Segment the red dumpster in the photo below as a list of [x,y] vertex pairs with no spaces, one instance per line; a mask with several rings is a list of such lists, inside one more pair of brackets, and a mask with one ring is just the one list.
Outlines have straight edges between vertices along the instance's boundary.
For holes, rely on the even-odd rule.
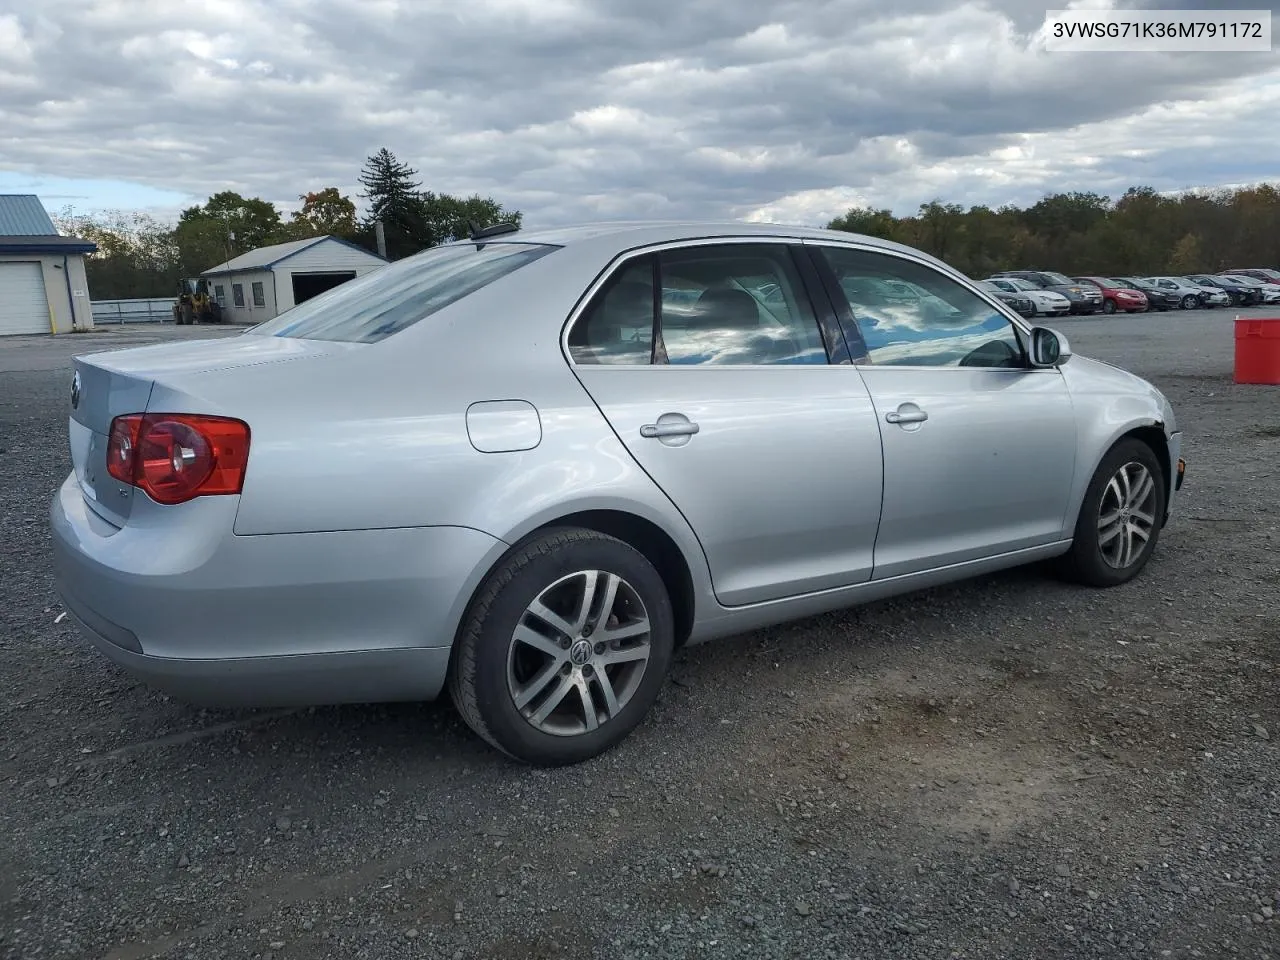
[[1253,318],[1243,319],[1238,316],[1235,320],[1235,343],[1234,378],[1236,383],[1251,384],[1280,384],[1280,318]]

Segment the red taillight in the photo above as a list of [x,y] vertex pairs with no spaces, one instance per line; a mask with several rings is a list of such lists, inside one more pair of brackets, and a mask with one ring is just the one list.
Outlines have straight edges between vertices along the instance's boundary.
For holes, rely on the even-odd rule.
[[241,493],[248,456],[250,433],[247,424],[231,418],[185,414],[135,414],[115,418],[112,422],[107,451],[108,472],[119,481],[138,487],[159,503],[173,505],[201,496]]

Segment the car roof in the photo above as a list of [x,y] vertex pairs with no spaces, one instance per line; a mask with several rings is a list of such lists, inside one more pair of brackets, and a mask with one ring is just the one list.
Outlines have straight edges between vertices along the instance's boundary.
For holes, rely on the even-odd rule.
[[[936,260],[918,249],[872,236],[842,231],[785,224],[736,221],[656,220],[636,220],[581,223],[535,229],[525,229],[495,236],[488,243],[542,243],[560,246],[592,245],[612,253],[619,253],[636,247],[690,240],[749,237],[823,240],[848,243],[856,242]],[[464,239],[455,242],[462,245],[476,242]]]

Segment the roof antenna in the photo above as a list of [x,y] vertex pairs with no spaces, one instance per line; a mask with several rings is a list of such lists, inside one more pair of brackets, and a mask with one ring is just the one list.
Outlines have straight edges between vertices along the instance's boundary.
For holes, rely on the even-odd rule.
[[486,227],[481,227],[477,221],[468,221],[471,241],[480,241],[491,237],[519,231],[519,227],[513,223],[507,222],[499,223]]

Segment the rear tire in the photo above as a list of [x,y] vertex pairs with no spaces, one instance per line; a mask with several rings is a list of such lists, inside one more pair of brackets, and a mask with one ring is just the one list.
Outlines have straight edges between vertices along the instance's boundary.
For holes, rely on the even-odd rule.
[[516,760],[541,767],[583,762],[616,746],[643,721],[660,691],[674,651],[674,619],[671,602],[660,574],[641,553],[621,540],[587,529],[557,527],[516,546],[489,574],[472,602],[458,636],[449,677],[449,694],[465,723],[485,741]]
[[1103,307],[1103,312],[1109,315],[1115,313],[1117,309],[1116,302],[1112,299],[1109,298],[1105,300]]
[[1086,491],[1075,528],[1072,548],[1060,561],[1059,570],[1066,578],[1086,585],[1103,588],[1117,586],[1132,580],[1144,569],[1157,544],[1166,509],[1167,493],[1163,469],[1157,456],[1147,444],[1134,438],[1125,438],[1115,445],[1098,466]]

